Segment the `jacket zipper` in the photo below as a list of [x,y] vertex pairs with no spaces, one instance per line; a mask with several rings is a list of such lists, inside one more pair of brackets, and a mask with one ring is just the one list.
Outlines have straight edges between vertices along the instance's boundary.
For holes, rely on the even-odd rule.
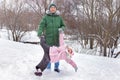
[[55,43],[55,36],[54,33],[55,35],[54,30],[55,32],[54,27],[54,22],[53,24],[54,19],[54,15],[52,13],[52,21],[53,29],[53,33],[54,45]]

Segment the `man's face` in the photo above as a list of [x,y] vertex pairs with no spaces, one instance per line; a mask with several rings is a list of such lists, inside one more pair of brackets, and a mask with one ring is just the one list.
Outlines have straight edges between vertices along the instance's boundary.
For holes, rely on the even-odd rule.
[[55,13],[56,11],[56,7],[55,6],[51,6],[50,9],[50,10],[51,13]]

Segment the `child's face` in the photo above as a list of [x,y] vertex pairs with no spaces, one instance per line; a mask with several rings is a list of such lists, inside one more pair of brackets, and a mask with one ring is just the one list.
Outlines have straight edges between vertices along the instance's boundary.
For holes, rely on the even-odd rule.
[[68,48],[68,52],[71,53],[73,52],[71,48]]
[[50,9],[50,10],[51,13],[55,13],[56,11],[56,7],[55,6],[51,6]]

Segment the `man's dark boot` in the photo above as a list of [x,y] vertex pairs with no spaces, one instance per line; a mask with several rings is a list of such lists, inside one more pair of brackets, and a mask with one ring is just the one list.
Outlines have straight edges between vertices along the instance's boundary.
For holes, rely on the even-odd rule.
[[58,69],[54,69],[54,71],[59,73],[61,71]]
[[42,76],[42,73],[40,69],[36,69],[38,70],[34,73],[36,76]]

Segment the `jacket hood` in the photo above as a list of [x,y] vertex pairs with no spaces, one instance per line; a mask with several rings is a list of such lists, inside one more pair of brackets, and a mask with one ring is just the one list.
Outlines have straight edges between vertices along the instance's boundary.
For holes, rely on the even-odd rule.
[[58,9],[55,13],[51,13],[50,10],[46,10],[46,14],[49,15],[60,15],[60,11]]

